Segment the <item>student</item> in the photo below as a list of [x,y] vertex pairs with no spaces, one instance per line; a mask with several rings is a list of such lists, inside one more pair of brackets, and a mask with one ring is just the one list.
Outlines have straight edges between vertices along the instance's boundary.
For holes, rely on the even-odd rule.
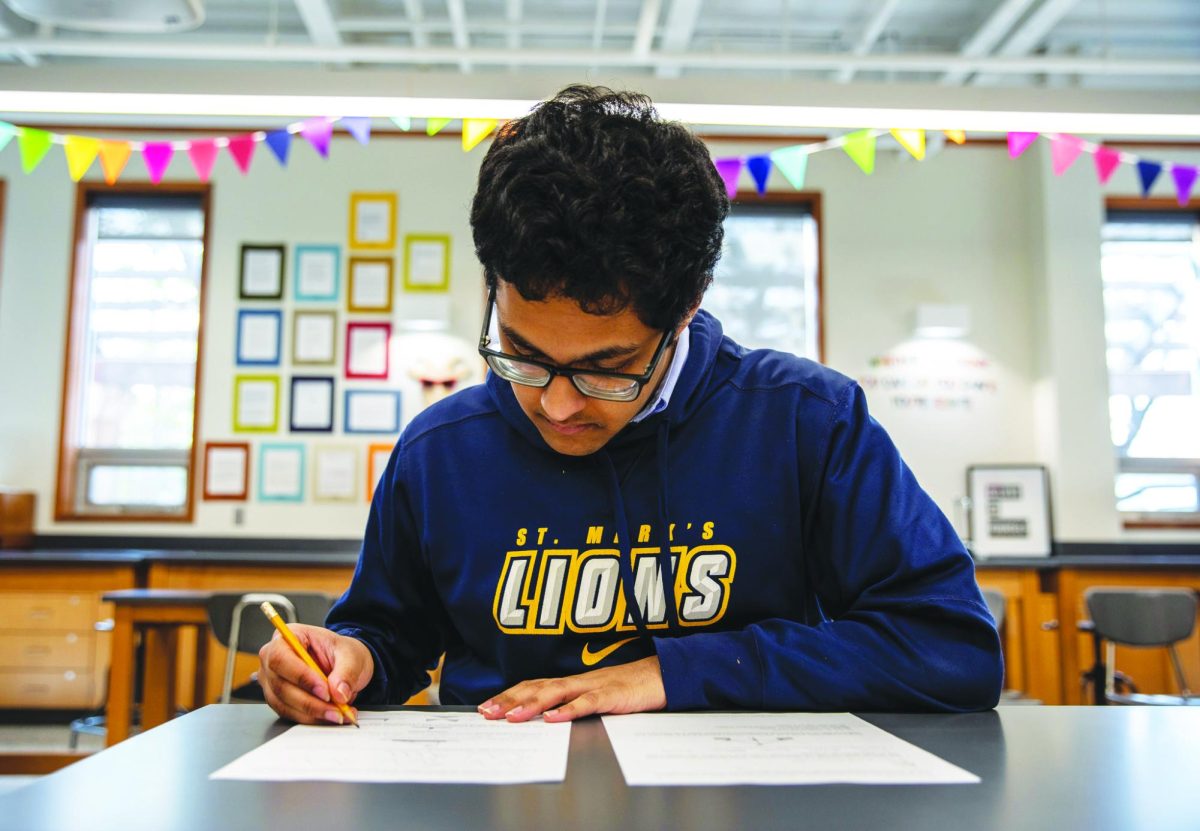
[[[973,577],[973,564],[949,523],[917,482],[852,381],[813,362],[770,350],[748,351],[722,335],[718,320],[698,309],[720,253],[728,199],[705,145],[678,124],[662,122],[645,96],[574,85],[502,129],[483,160],[470,218],[489,293],[480,350],[492,368],[485,384],[458,392],[421,413],[402,434],[377,488],[353,582],[328,616],[327,627],[292,626],[329,675],[336,702],[400,703],[428,683],[428,673],[442,653],[441,703],[476,705],[487,718],[567,720],[590,714],[707,708],[818,710],[975,710],[995,706],[1002,676],[999,638]],[[297,722],[341,721],[327,689],[277,638],[262,649],[260,679],[273,709]]]

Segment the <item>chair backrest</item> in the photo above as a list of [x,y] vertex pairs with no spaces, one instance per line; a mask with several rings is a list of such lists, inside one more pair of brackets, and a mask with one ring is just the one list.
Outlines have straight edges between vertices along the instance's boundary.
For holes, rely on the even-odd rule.
[[[255,653],[273,636],[274,628],[258,607],[261,600],[271,600],[286,621],[317,625],[322,624],[334,600],[332,596],[319,592],[280,591],[260,592],[228,592],[214,593],[208,602],[207,609],[210,624],[215,638],[222,646],[229,647],[234,626],[234,612],[241,619],[238,628],[236,650],[245,653]],[[287,611],[289,604],[294,613],[294,620],[290,620]]]
[[1196,593],[1192,589],[1174,588],[1136,589],[1094,588],[1085,592],[1086,603],[1098,636],[1111,642],[1132,646],[1168,646],[1190,637],[1195,624],[1197,609]]
[[1005,618],[1006,599],[1002,592],[994,589],[983,589],[982,593],[986,604],[995,621],[996,629],[1002,629]]

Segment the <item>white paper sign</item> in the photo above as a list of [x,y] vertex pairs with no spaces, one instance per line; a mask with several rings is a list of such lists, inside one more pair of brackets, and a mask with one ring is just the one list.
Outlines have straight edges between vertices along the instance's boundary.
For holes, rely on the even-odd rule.
[[446,246],[444,242],[414,241],[409,244],[409,264],[408,283],[413,286],[441,286],[446,283],[445,264]]
[[245,448],[227,448],[215,447],[208,450],[205,471],[206,480],[205,491],[209,496],[242,496],[245,490],[247,452]]
[[303,493],[303,451],[299,448],[289,447],[267,448],[262,449],[260,495],[264,498],[296,499]]
[[357,452],[352,448],[317,448],[315,458],[314,489],[316,499],[353,500],[358,497]]
[[350,306],[356,309],[383,309],[390,306],[390,271],[387,263],[359,261],[354,263],[351,283],[352,287]]
[[238,406],[235,426],[241,428],[269,428],[276,426],[277,403],[276,398],[278,386],[273,382],[255,380],[244,380],[239,382]]
[[349,344],[348,371],[350,375],[386,376],[388,365],[388,330],[383,327],[374,327],[360,326],[350,328]]
[[295,379],[292,386],[291,425],[293,429],[306,430],[323,430],[332,429],[332,407],[333,383],[323,380]]
[[281,293],[282,253],[275,249],[243,249],[242,293],[247,296],[278,297]]
[[363,199],[356,202],[355,227],[355,242],[362,244],[385,243],[393,238],[391,231],[393,220],[390,201]]
[[313,250],[299,253],[297,294],[301,297],[331,299],[337,294],[336,275],[338,258],[334,251]]
[[295,361],[301,363],[326,364],[335,362],[335,334],[336,322],[333,314],[311,314],[297,313],[295,320],[295,343],[293,349]]
[[280,316],[275,314],[240,314],[239,319],[238,352],[237,361],[247,363],[279,363],[280,332]]
[[345,417],[346,423],[345,429],[349,432],[370,432],[389,433],[397,431],[399,427],[398,402],[396,394],[391,392],[375,392],[354,390],[347,397],[347,404]]

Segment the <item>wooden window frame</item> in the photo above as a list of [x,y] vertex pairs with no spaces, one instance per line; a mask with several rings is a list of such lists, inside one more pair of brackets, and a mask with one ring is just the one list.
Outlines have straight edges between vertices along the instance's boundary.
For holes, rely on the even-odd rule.
[[[197,462],[208,270],[209,265],[212,186],[206,183],[177,183],[158,185],[147,183],[119,183],[114,185],[92,182],[79,182],[76,188],[75,213],[66,322],[66,335],[60,406],[60,428],[54,521],[190,523],[194,522],[198,469]],[[198,307],[197,352],[195,368],[192,440],[188,457],[187,494],[184,510],[179,513],[124,511],[108,513],[82,513],[77,508],[79,448],[69,439],[77,434],[79,385],[81,373],[81,335],[87,310],[85,219],[91,194],[110,194],[199,196],[204,218]]]

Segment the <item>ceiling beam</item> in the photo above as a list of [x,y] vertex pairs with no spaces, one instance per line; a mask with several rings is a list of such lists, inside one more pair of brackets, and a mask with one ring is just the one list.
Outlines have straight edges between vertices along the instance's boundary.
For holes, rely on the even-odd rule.
[[[881,34],[892,18],[901,0],[885,0],[868,22],[862,34],[851,51],[855,55],[864,55],[869,53]],[[851,81],[856,71],[854,67],[845,67],[838,72],[835,79],[841,82],[847,82]]]
[[[470,49],[469,38],[467,28],[464,0],[446,0],[447,10],[451,25],[451,31],[452,41],[456,50],[465,53]],[[471,62],[464,58],[458,62],[460,71],[466,73],[471,71]]]
[[607,0],[597,0],[592,32],[592,50],[599,51],[602,47],[604,34],[607,27],[606,15],[607,9]]
[[416,48],[425,48],[430,44],[424,23],[424,12],[421,0],[405,0],[405,8],[411,39]]
[[[960,55],[964,58],[973,58],[988,55],[1012,28],[1021,16],[1034,0],[1004,0],[960,50]],[[940,80],[942,85],[959,85],[971,74],[971,70],[961,69],[952,69],[944,74]]]
[[506,22],[509,26],[507,34],[507,42],[510,49],[517,50],[521,48],[521,31],[520,26],[523,15],[523,5],[522,0],[506,0]]
[[[671,0],[667,15],[662,41],[662,52],[684,52],[689,49],[696,29],[701,7],[701,0]],[[657,69],[657,77],[679,78],[683,69],[677,65],[660,65]]]
[[[1028,55],[1041,44],[1049,33],[1070,10],[1077,4],[1078,0],[1044,0],[1041,6],[1033,12],[1021,26],[1011,34],[996,54],[1003,57],[1018,57]],[[982,80],[977,76],[971,81],[978,84]],[[982,83],[988,83],[992,79],[986,79]]]
[[640,62],[647,60],[649,57],[658,20],[661,10],[661,0],[643,0],[640,12],[631,55]]
[[320,47],[337,47],[342,45],[342,39],[330,8],[326,0],[295,0],[295,4],[307,31],[313,43]]

